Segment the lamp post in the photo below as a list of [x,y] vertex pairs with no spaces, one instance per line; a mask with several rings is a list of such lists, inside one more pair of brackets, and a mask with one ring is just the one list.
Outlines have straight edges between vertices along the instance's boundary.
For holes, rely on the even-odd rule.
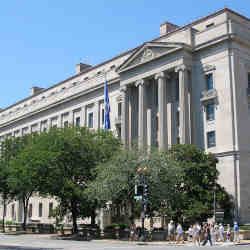
[[147,208],[147,201],[148,203],[147,194],[147,186],[145,174],[147,172],[147,168],[141,169],[143,168],[139,168],[137,171],[139,178],[139,185],[143,187],[142,192],[142,210],[141,215],[142,233],[142,241],[146,240],[145,239],[145,227],[144,229],[145,216]]

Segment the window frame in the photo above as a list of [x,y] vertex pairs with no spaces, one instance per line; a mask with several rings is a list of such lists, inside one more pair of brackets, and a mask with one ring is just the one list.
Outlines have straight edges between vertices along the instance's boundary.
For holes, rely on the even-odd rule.
[[[216,131],[214,130],[212,131],[208,131],[207,134],[207,148],[217,147],[216,146]],[[213,142],[211,142],[211,135],[213,135]]]
[[88,115],[88,128],[94,128],[94,112],[89,112]]
[[[215,104],[213,103],[208,103],[206,106],[206,120],[209,121],[214,121],[215,119]],[[214,108],[210,109],[212,108],[208,108],[212,106]]]

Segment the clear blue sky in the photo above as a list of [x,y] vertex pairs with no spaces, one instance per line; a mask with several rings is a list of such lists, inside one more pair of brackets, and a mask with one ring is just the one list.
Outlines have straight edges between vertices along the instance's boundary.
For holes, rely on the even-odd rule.
[[48,87],[73,75],[75,71],[75,64],[83,61],[94,65],[119,54],[159,35],[159,27],[162,22],[169,21],[180,26],[212,13],[226,6],[250,18],[250,0],[244,0],[179,0],[175,1],[161,0],[90,0],[16,0],[6,1],[2,0],[0,7],[0,84],[1,88],[0,97],[0,107],[4,108],[28,96],[29,90],[32,86]]

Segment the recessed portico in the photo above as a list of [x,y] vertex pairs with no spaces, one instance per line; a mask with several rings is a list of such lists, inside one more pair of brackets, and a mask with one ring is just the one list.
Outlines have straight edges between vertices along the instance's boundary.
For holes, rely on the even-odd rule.
[[162,149],[166,149],[169,145],[177,143],[190,143],[191,139],[190,126],[191,126],[190,115],[190,81],[191,61],[190,48],[185,47],[181,44],[163,43],[148,43],[137,50],[118,70],[121,80],[120,84],[123,98],[122,127],[122,140],[125,145],[130,145],[134,142],[138,143],[139,147],[156,146]]

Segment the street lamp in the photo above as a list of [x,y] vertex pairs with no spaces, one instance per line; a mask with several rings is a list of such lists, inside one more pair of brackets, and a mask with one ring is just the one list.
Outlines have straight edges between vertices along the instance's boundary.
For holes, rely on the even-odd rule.
[[[146,240],[145,239],[145,230],[144,226],[145,216],[147,208],[148,197],[147,196],[147,184],[145,174],[146,173],[148,169],[146,168],[138,168],[137,171],[139,179],[139,186],[142,187],[141,191],[139,195],[141,195],[142,205],[141,219],[142,229],[142,241]],[[138,187],[136,185],[136,195],[138,195],[138,191],[139,191]]]

